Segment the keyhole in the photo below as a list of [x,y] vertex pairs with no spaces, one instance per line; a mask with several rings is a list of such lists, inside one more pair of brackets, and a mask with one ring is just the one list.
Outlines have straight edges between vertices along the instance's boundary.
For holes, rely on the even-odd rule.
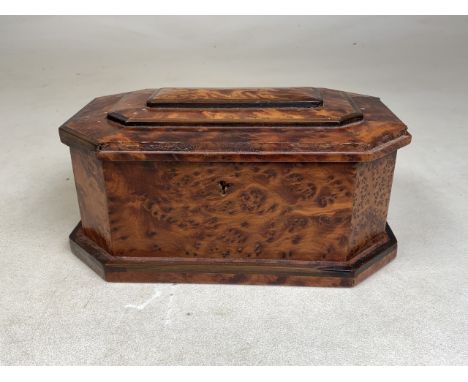
[[231,186],[231,184],[226,182],[222,180],[222,181],[219,182],[219,186],[220,188],[221,194],[225,195],[227,192],[227,191]]

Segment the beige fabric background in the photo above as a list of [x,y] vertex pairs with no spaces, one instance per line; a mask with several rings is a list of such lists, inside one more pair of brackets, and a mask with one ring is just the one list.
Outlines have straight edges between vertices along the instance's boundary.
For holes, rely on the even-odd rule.
[[[138,18],[100,17],[1,17],[0,28],[0,364],[237,364],[468,364],[468,327],[467,310],[468,224],[468,123],[468,18],[417,17],[142,17]],[[288,86],[292,85],[322,86],[378,96],[408,125],[414,137],[412,145],[399,151],[388,220],[399,241],[399,255],[394,262],[354,289],[199,285],[107,284],[71,254],[66,237],[80,219],[67,147],[59,143],[57,127],[95,96],[159,86]]]

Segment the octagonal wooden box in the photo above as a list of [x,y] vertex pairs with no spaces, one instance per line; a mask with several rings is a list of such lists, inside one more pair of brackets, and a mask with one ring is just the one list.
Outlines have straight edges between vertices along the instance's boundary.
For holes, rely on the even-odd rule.
[[352,286],[377,270],[396,256],[397,243],[386,221],[397,149],[409,143],[411,139],[406,127],[378,98],[328,89],[306,87],[302,88],[212,89],[174,88],[151,89],[96,98],[59,128],[61,141],[70,147],[81,217],[81,221],[70,236],[72,251],[107,281],[140,282],[178,282]]

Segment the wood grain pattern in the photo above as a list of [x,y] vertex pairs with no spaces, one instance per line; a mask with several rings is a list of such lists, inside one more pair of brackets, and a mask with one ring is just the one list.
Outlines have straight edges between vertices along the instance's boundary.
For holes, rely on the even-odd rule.
[[370,240],[381,237],[385,227],[395,164],[396,156],[396,152],[383,158],[371,162],[358,164],[356,171],[355,186],[352,220],[351,224],[352,230],[350,240],[350,246],[351,250],[348,257],[351,257],[363,247],[368,244]]
[[348,248],[353,201],[354,166],[350,164],[290,163],[279,164],[259,163],[212,164],[208,163],[106,162],[105,168],[113,251],[115,255],[208,258],[249,258],[346,260]]
[[[108,115],[110,119],[126,126],[148,126],[152,128],[158,127],[188,125],[217,126],[236,126],[240,127],[259,126],[271,127],[276,126],[342,126],[354,122],[362,120],[363,114],[350,97],[345,92],[332,92],[323,101],[323,107],[311,107],[306,100],[298,101],[296,96],[289,102],[293,103],[288,107],[287,102],[283,99],[267,102],[262,92],[257,90],[259,105],[251,100],[238,101],[211,98],[209,103],[201,100],[194,100],[192,104],[175,103],[170,108],[166,101],[158,106],[166,106],[154,108],[142,103],[142,107],[135,107],[133,94],[123,97],[111,110]],[[155,105],[155,99],[149,105]]]
[[92,151],[85,151],[80,149],[72,148],[70,150],[76,187],[81,218],[81,224],[86,235],[107,250],[110,250],[111,244],[111,239],[105,181],[103,175],[102,162],[96,157],[96,153]]
[[[142,126],[125,126],[107,118],[109,112],[120,110],[129,110],[138,114],[138,109],[145,109],[148,98],[154,93],[154,88],[141,91],[97,98],[69,120],[59,129],[62,142],[69,145],[86,147],[96,150],[100,158],[105,160],[182,161],[207,162],[318,162],[352,162],[371,161],[384,156],[409,143],[411,139],[406,127],[378,98],[352,94],[346,94],[363,114],[363,120],[336,127],[324,125],[308,126],[296,126],[277,124],[262,124],[254,123],[242,126],[228,125],[189,125],[182,123],[176,126],[172,124],[152,127]],[[348,103],[342,101],[341,92],[328,89],[320,89],[323,97],[324,108],[330,118],[338,118],[336,113],[347,114]],[[204,111],[191,109],[191,113]],[[251,109],[244,109],[243,112],[250,113]]]
[[150,97],[147,102],[147,106],[152,107],[191,108],[198,107],[206,108],[273,107],[314,107],[322,105],[323,101],[319,90],[315,88],[297,87],[295,88],[226,88],[222,89],[218,88],[164,88],[156,90]]
[[[396,254],[396,240],[386,222],[397,149],[411,141],[406,128],[377,98],[346,93],[349,104],[339,98],[345,93],[325,89],[315,92],[277,89],[253,90],[170,89],[159,92],[148,90],[96,99],[60,128],[61,140],[70,146],[82,221],[71,235],[72,250],[107,281],[166,282],[218,282],[227,283],[344,286],[353,286],[393,259]],[[233,102],[271,99],[283,103],[289,94],[293,101],[319,95],[323,96],[323,105],[310,108],[262,108],[262,115],[272,115],[267,124],[254,108],[201,109],[184,107],[193,99],[197,102]],[[318,125],[286,126],[281,118],[291,119],[292,112],[307,120],[307,111],[331,120],[341,113],[347,114],[349,105],[360,110],[364,119],[335,128],[325,122]],[[129,126],[107,119],[108,113],[125,109],[138,118],[150,112],[149,126]],[[174,102],[175,108],[152,110],[145,103],[149,97],[160,98],[161,102]],[[166,123],[158,114],[173,115],[176,124]],[[233,125],[231,115],[243,122],[245,126]],[[204,119],[221,123],[204,123]],[[189,120],[198,124],[184,124]]]
[[136,258],[122,258],[112,256],[85,235],[80,223],[71,234],[70,239],[72,251],[98,274],[107,281],[116,282],[164,282],[191,283],[215,283],[284,285],[336,287],[352,287],[363,280],[395,258],[397,245],[391,229],[387,226],[386,230],[387,240],[380,245],[371,247],[360,256],[346,262],[320,262],[276,261],[263,262],[250,260],[240,261],[221,259],[217,261],[195,261],[188,259],[168,259],[162,258],[149,261]]

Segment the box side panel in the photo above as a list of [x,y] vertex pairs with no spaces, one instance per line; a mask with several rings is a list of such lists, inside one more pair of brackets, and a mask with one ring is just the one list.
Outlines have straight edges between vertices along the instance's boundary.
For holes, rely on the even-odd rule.
[[87,236],[102,247],[109,251],[111,240],[105,186],[102,165],[101,161],[97,158],[94,151],[88,151],[77,148],[70,148],[74,175],[83,230]]
[[220,163],[141,162],[104,162],[109,202],[109,212],[112,235],[113,254],[117,256],[144,257],[163,257],[245,259],[251,258],[264,259],[324,260],[339,261],[347,258],[352,213],[353,181],[356,166],[351,163]]
[[395,152],[384,157],[374,161],[357,164],[357,171],[355,189],[355,197],[352,216],[352,231],[350,241],[350,258],[361,249],[372,243],[386,240],[385,229],[396,157],[396,152]]

